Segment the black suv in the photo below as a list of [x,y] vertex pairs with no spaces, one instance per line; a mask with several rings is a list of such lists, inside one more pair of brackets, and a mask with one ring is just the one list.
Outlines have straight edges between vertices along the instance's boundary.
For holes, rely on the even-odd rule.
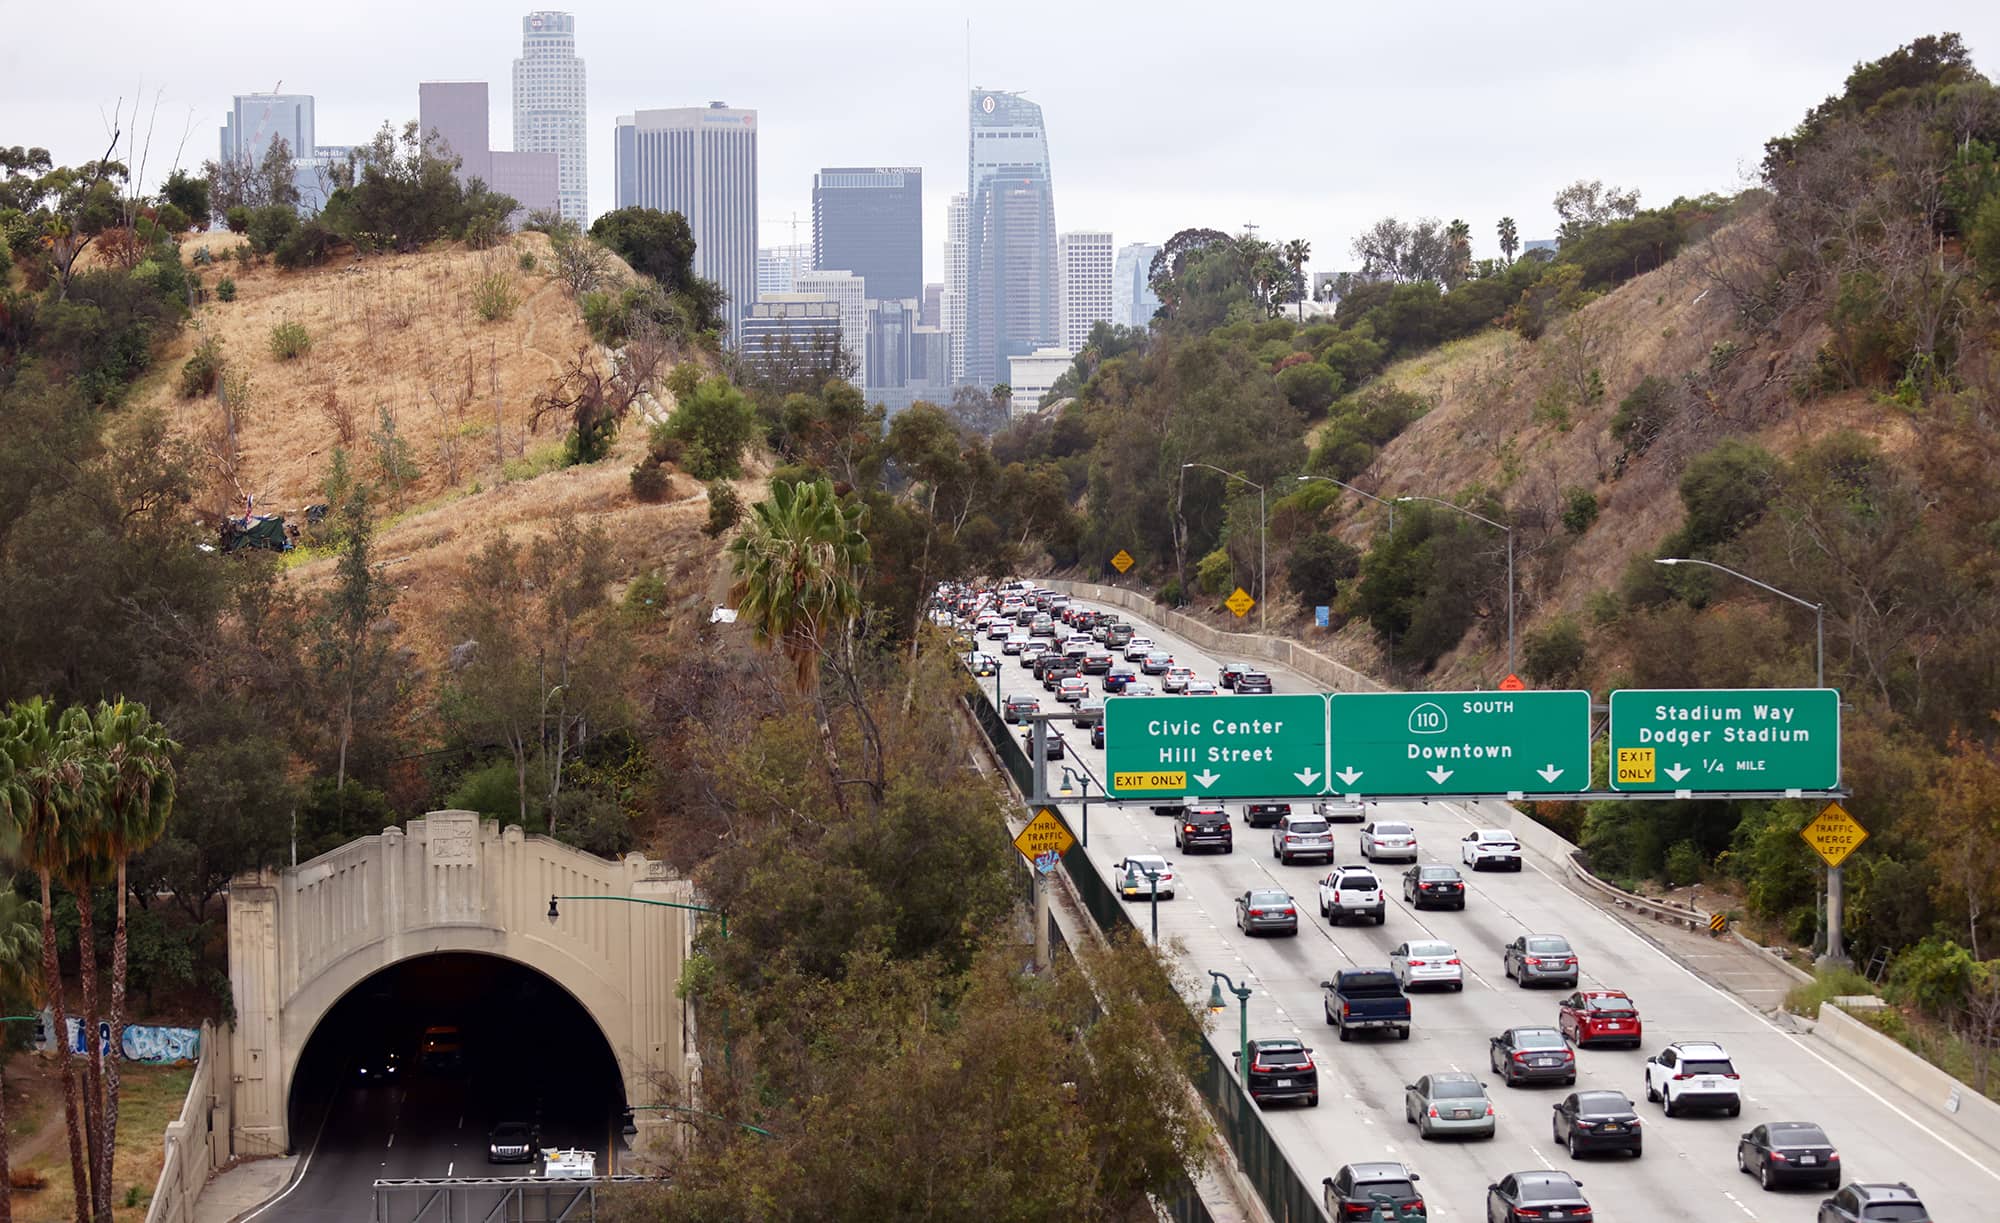
[[1311,1055],[1313,1051],[1294,1038],[1267,1038],[1247,1041],[1247,1048],[1250,1058],[1249,1072],[1245,1080],[1248,1092],[1253,1101],[1261,1105],[1276,1100],[1303,1100],[1308,1107],[1316,1107],[1319,1099],[1317,1071]]
[[1817,1223],[1931,1223],[1932,1217],[1912,1188],[1906,1183],[1849,1183],[1833,1196],[1821,1201]]
[[1291,805],[1287,803],[1253,803],[1245,806],[1245,823],[1254,828],[1269,827],[1275,825],[1291,812]]
[[1233,830],[1225,809],[1218,805],[1204,805],[1191,808],[1177,824],[1175,839],[1177,848],[1188,853],[1197,848],[1214,848],[1223,853],[1233,853]]
[[1396,1208],[1393,1218],[1427,1219],[1424,1202],[1414,1183],[1421,1178],[1404,1164],[1391,1162],[1371,1162],[1345,1165],[1332,1177],[1323,1178],[1323,1199],[1327,1216],[1338,1221],[1379,1218],[1377,1195],[1385,1196]]

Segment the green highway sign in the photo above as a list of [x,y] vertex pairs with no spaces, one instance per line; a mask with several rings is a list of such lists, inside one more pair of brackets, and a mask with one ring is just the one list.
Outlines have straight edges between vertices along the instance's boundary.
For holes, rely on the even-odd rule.
[[1752,689],[1744,690],[1615,690],[1610,697],[1609,748],[1612,787],[1622,791],[1669,791],[1673,792],[1833,790],[1840,782],[1840,695],[1834,689]]
[[1330,785],[1336,793],[1363,795],[1563,793],[1587,790],[1590,782],[1590,693],[1582,691],[1488,691],[1381,693],[1335,693],[1330,699]]
[[1170,697],[1109,697],[1105,709],[1106,770],[1114,799],[1197,796],[1213,798],[1242,798],[1322,793],[1325,787],[1327,700],[1320,694]]

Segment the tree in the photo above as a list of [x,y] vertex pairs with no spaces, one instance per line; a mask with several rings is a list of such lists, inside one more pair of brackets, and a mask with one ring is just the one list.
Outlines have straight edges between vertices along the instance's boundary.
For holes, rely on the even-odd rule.
[[733,594],[741,618],[749,623],[759,644],[782,650],[793,663],[798,689],[809,692],[817,689],[818,663],[823,653],[860,612],[859,573],[869,560],[869,547],[860,529],[864,514],[861,505],[840,502],[829,481],[807,482],[774,481],[769,498],[754,505],[749,522],[728,547],[735,583]]
[[1311,615],[1315,607],[1333,604],[1342,585],[1360,571],[1360,554],[1353,546],[1330,534],[1315,533],[1306,536],[1295,544],[1287,562],[1287,580],[1302,613]]
[[686,472],[702,480],[737,477],[740,473],[742,453],[757,434],[756,417],[746,396],[724,377],[713,376],[702,381],[693,394],[677,404],[665,425],[665,433],[685,442],[683,465]]
[[2000,904],[2000,763],[1983,743],[1955,732],[1949,742],[1950,754],[1937,765],[1931,784],[1931,822],[1927,839],[1940,882],[1949,886],[1964,907],[1970,953],[1975,960],[1980,959],[1982,921]]
[[1303,322],[1303,303],[1306,297],[1305,266],[1310,254],[1310,242],[1295,238],[1284,243],[1284,259],[1291,271],[1292,289],[1299,304],[1298,311],[1299,321]]
[[334,526],[332,541],[337,552],[333,583],[319,594],[308,622],[308,650],[326,716],[332,718],[335,743],[335,783],[340,795],[345,795],[350,749],[358,728],[375,726],[400,687],[400,675],[392,639],[382,625],[394,603],[394,590],[373,564],[373,522],[368,489],[363,485],[332,511]]
[[1602,180],[1585,180],[1579,179],[1558,191],[1552,201],[1553,207],[1559,218],[1558,239],[1561,244],[1566,245],[1589,230],[1615,220],[1629,219],[1637,213],[1640,194],[1637,189],[1626,191],[1616,187],[1606,187]]
[[1563,687],[1572,685],[1583,672],[1587,659],[1586,644],[1580,627],[1572,616],[1563,615],[1557,617],[1541,629],[1527,634],[1523,641],[1522,665],[1529,678],[1544,686]]
[[[36,965],[40,944],[40,905],[19,895],[11,885],[0,891],[0,998],[10,1003],[27,1000],[35,993]],[[0,1186],[11,1186],[8,1131],[4,1102],[4,1074],[0,1074]],[[11,1193],[0,1193],[0,1223],[11,1223]]]
[[1498,235],[1498,243],[1506,263],[1511,265],[1520,246],[1520,241],[1515,220],[1510,215],[1500,219],[1497,229]]
[[695,276],[694,265],[696,242],[688,222],[680,212],[628,206],[603,214],[590,227],[589,236],[621,257],[635,272],[654,279],[671,294],[687,286]]
[[584,294],[597,290],[611,278],[613,266],[613,255],[603,244],[576,231],[573,225],[566,225],[550,231],[553,277],[562,284],[572,299],[580,300]]
[[1447,249],[1447,270],[1444,282],[1447,288],[1454,288],[1465,281],[1471,273],[1470,226],[1463,219],[1453,219],[1445,230]]
[[163,182],[161,190],[164,201],[178,208],[194,229],[207,229],[211,219],[211,188],[208,179],[191,175],[177,168]]

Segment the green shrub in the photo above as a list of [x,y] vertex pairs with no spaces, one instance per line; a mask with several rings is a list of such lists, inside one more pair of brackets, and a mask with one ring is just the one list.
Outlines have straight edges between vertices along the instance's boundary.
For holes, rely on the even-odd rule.
[[1522,668],[1529,678],[1544,686],[1565,687],[1574,684],[1584,670],[1587,659],[1587,647],[1581,628],[1571,616],[1560,615],[1538,630],[1529,632],[1523,639]]
[[671,472],[653,456],[649,455],[632,469],[629,479],[632,492],[636,499],[645,503],[656,503],[666,500],[671,492]]
[[212,394],[220,375],[222,366],[220,339],[211,335],[203,339],[181,368],[179,388],[181,397],[190,399]]
[[272,327],[269,338],[269,347],[272,355],[281,360],[291,360],[308,352],[312,345],[312,340],[303,324],[289,320]]
[[1866,977],[1851,969],[1815,970],[1813,982],[1796,986],[1787,995],[1785,1008],[1795,1014],[1810,1017],[1816,1016],[1822,1003],[1839,996],[1865,996],[1875,993],[1875,987]]
[[1704,875],[1706,863],[1698,846],[1690,839],[1684,839],[1669,847],[1664,864],[1665,880],[1669,886],[1682,886],[1700,882]]
[[251,218],[251,211],[247,206],[237,205],[228,209],[225,214],[225,223],[230,232],[240,234],[244,233],[248,230]]
[[288,205],[276,204],[259,207],[251,211],[246,232],[252,250],[257,254],[271,254],[299,228],[300,223],[296,211]]
[[[1287,561],[1287,581],[1301,612],[1310,614],[1317,606],[1331,606],[1343,584],[1360,572],[1360,554],[1354,547],[1332,535],[1316,533],[1305,537],[1295,544]],[[1321,484],[1320,488],[1332,488],[1336,486]]]
[[708,518],[702,531],[711,538],[717,538],[734,527],[741,518],[743,511],[741,500],[733,486],[724,481],[717,480],[709,483],[706,488],[709,509]]
[[1599,503],[1593,491],[1577,486],[1566,491],[1562,519],[1565,529],[1571,534],[1580,535],[1588,531],[1597,519],[1599,512]]
[[233,278],[224,276],[216,284],[216,298],[222,302],[233,302],[236,297],[236,284]]
[[1276,377],[1277,387],[1291,405],[1309,420],[1317,419],[1325,414],[1340,390],[1340,376],[1327,366],[1311,362],[1307,354],[1291,353],[1289,357],[1303,358],[1306,363],[1296,363],[1281,370]]
[[517,266],[522,272],[533,273],[537,267],[536,255],[531,251],[522,251],[517,258]]
[[701,366],[691,361],[684,361],[673,366],[667,373],[664,381],[667,389],[678,402],[692,396],[700,384],[702,377]]
[[473,300],[475,312],[482,321],[493,322],[505,320],[511,317],[519,302],[512,277],[504,272],[497,272],[483,278],[474,289]]
[[1663,378],[1649,375],[1620,402],[1611,426],[1613,436],[1636,454],[1643,454],[1671,423],[1676,397],[1674,385]]
[[1185,595],[1180,580],[1176,578],[1171,578],[1163,585],[1157,595],[1157,601],[1168,607],[1177,607],[1184,606],[1186,602]]
[[1982,282],[1989,292],[2000,293],[2000,191],[1994,191],[1979,208],[1969,231],[1967,246]]
[[1888,981],[1888,993],[1892,1000],[1917,1007],[1933,1018],[1948,1021],[1954,1018],[1964,1002],[1973,977],[1974,962],[1969,951],[1954,941],[1932,935],[1901,951],[1891,965]]
[[337,235],[316,220],[310,220],[301,224],[279,241],[274,250],[275,262],[282,268],[295,269],[319,265],[338,240]]
[[461,775],[456,786],[446,800],[448,809],[473,811],[506,824],[527,824],[530,831],[538,831],[542,824],[540,796],[532,785],[528,791],[525,821],[523,816],[519,775],[512,760],[500,759]]
[[748,398],[726,379],[718,376],[703,380],[693,394],[679,402],[666,424],[669,434],[685,442],[684,470],[700,479],[734,478],[740,474],[741,455],[757,433],[757,420]]
[[682,439],[672,433],[667,422],[660,422],[650,429],[648,439],[648,455],[659,464],[679,464],[684,456],[686,444]]
[[1197,585],[1204,593],[1213,596],[1221,596],[1231,589],[1233,578],[1233,564],[1226,548],[1217,548],[1202,558],[1197,564]]
[[1675,550],[1662,555],[1699,555],[1731,539],[1759,518],[1779,490],[1779,463],[1772,455],[1751,443],[1728,438],[1690,462],[1678,488],[1687,513],[1683,527],[1666,541]]

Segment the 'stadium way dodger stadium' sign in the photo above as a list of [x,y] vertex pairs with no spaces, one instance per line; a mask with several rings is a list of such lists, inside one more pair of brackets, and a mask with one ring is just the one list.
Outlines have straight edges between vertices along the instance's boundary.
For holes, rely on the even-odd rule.
[[1840,782],[1840,719],[1837,689],[1751,689],[1747,690],[1625,690],[1611,693],[1609,733],[1611,784],[1616,790],[1680,792],[1834,790]]

